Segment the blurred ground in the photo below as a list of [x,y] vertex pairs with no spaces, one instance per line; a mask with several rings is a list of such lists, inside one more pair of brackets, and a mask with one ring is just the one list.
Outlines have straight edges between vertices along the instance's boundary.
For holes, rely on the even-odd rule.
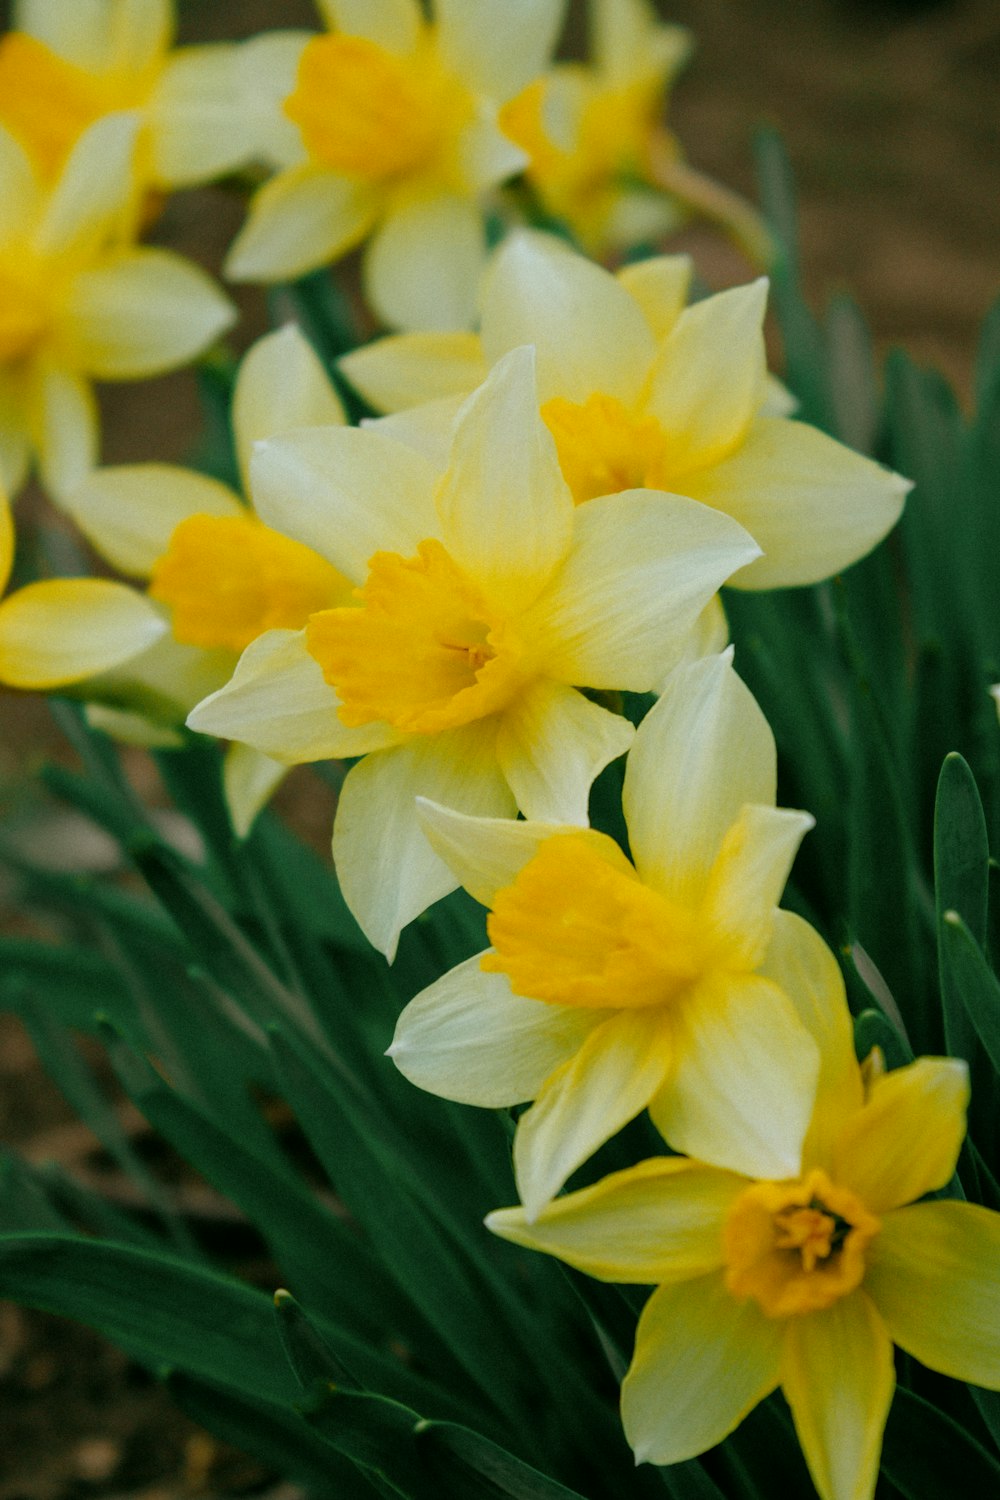
[[[676,91],[670,117],[693,165],[752,195],[751,138],[761,120],[778,124],[788,144],[800,190],[802,247],[807,289],[816,304],[841,287],[851,289],[869,318],[879,346],[902,342],[918,360],[940,366],[967,397],[979,324],[1000,288],[1000,111],[1000,6],[993,0],[918,5],[855,0],[676,0],[663,15],[692,27],[699,49]],[[252,1493],[289,1497],[256,1466],[214,1443],[175,1413],[158,1388],[95,1337],[54,1320],[9,1309],[0,1312],[0,1500],[161,1500]],[[53,1156],[82,1171],[101,1171],[102,1161],[35,1068],[29,1045],[13,1021],[0,1017],[0,1136],[38,1160]],[[198,430],[194,378],[181,374],[103,393],[106,461],[184,460]],[[14,815],[30,806],[29,773],[57,744],[43,703],[0,694],[0,807]],[[238,198],[219,188],[175,197],[155,235],[216,271],[241,218]],[[183,40],[245,36],[267,26],[313,24],[308,0],[179,0]],[[679,244],[695,253],[704,279],[715,288],[747,278],[741,258],[706,230],[689,229]],[[294,820],[322,845],[329,829],[329,797],[306,770],[291,778],[284,803]],[[245,319],[237,337],[242,349],[263,326],[263,298],[253,289],[236,293]],[[142,792],[156,796],[155,774],[139,755],[130,764]],[[55,840],[84,836],[58,824]]]

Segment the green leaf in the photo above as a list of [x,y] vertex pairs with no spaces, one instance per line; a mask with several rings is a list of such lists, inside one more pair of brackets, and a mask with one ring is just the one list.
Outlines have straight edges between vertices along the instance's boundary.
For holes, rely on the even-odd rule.
[[876,1045],[881,1051],[888,1071],[907,1065],[915,1059],[904,1038],[882,1010],[867,1009],[854,1019],[854,1038],[855,1050],[858,1060],[863,1062]]
[[949,1053],[973,1063],[976,1053],[976,1034],[949,959],[950,951],[942,932],[946,912],[951,910],[960,915],[978,946],[985,946],[987,934],[988,872],[989,850],[985,818],[975,779],[965,759],[954,753],[945,758],[938,783],[934,830],[935,893],[938,929],[939,970],[943,1007],[945,1038]]
[[532,1467],[480,1434],[456,1424],[422,1421],[415,1428],[418,1451],[431,1475],[441,1486],[439,1493],[448,1496],[450,1500],[583,1500],[579,1494]]
[[290,1364],[303,1389],[308,1390],[318,1381],[358,1384],[357,1379],[323,1338],[291,1293],[282,1288],[275,1292],[274,1305],[277,1328]]
[[125,1033],[133,1034],[136,1023],[134,1005],[120,976],[108,961],[92,950],[73,945],[57,946],[28,939],[4,938],[0,940],[0,969],[4,973],[0,986],[0,1007],[21,1016],[31,1005],[31,995],[41,995],[51,1016],[65,1026],[84,1031],[97,1031],[95,1013],[102,1011],[112,1014]]
[[1000,1464],[956,1422],[914,1393],[902,1387],[897,1387],[884,1434],[881,1463],[883,1472],[907,1500],[926,1500],[930,1496],[987,1496],[1000,1494]]
[[948,910],[943,913],[941,925],[942,959],[947,966],[953,984],[980,1041],[988,1054],[995,1072],[1000,1072],[1000,982],[992,971],[980,946],[958,912]]

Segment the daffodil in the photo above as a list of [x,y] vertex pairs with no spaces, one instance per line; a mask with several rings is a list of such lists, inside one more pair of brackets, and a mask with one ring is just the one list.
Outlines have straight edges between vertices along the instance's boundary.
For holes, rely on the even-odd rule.
[[56,179],[84,129],[111,112],[137,111],[142,121],[139,148],[133,164],[140,188],[169,189],[205,181],[241,166],[250,153],[239,106],[240,95],[233,65],[239,49],[228,44],[173,49],[174,0],[14,0],[12,29],[0,41],[0,123],[21,142],[43,180]]
[[691,269],[685,257],[661,257],[630,265],[614,276],[547,236],[523,231],[504,242],[487,275],[482,298],[481,333],[405,334],[380,340],[345,357],[341,366],[352,383],[378,410],[396,412],[399,435],[410,442],[442,440],[458,399],[511,348],[529,341],[537,347],[540,411],[555,440],[562,470],[577,501],[638,485],[687,495],[738,519],[760,545],[764,555],[731,579],[732,586],[757,589],[815,583],[865,555],[897,521],[909,482],[787,414],[788,404],[768,376],[762,327],[768,290],[765,279],[720,293],[685,307]]
[[[91,721],[121,739],[148,744],[178,744],[176,731],[193,705],[228,680],[243,649],[266,630],[302,628],[313,612],[347,599],[351,589],[346,579],[312,549],[266,526],[232,488],[201,474],[174,465],[146,464],[97,469],[67,499],[67,509],[95,548],[124,575],[148,582],[148,597],[163,620],[164,637],[118,670],[89,684]],[[344,423],[345,414],[315,352],[293,325],[262,337],[243,358],[234,387],[233,422],[236,452],[245,494],[254,442],[303,425]],[[224,765],[224,787],[236,831],[243,835],[288,768],[243,744],[228,749]]]
[[407,1077],[425,1089],[466,1103],[495,1107],[535,1101],[519,1120],[514,1147],[516,1180],[529,1217],[537,1215],[574,1169],[645,1106],[671,1145],[745,1171],[764,1159],[775,1176],[796,1175],[816,1077],[817,1050],[798,1018],[794,1002],[769,970],[772,936],[783,914],[776,907],[794,854],[811,816],[775,807],[775,746],[767,721],[733,669],[730,652],[679,667],[636,733],[626,766],[623,800],[633,864],[610,837],[597,831],[532,820],[506,825],[423,804],[424,825],[431,842],[472,895],[489,907],[490,949],[451,971],[411,1001],[400,1017],[390,1054]]
[[22,485],[34,454],[46,486],[56,499],[78,485],[97,459],[99,421],[91,380],[131,380],[160,373],[193,359],[233,321],[234,309],[204,272],[176,253],[134,246],[120,235],[131,192],[129,173],[137,121],[133,114],[106,115],[81,135],[53,188],[44,186],[24,148],[0,126],[0,476],[12,494]]
[[849,1015],[837,964],[811,928],[784,913],[765,970],[791,995],[820,1046],[823,1067],[800,1169],[776,1176],[762,1161],[744,1176],[692,1158],[651,1159],[555,1201],[531,1224],[521,1207],[490,1214],[488,1226],[504,1237],[553,1254],[596,1278],[655,1286],[639,1320],[634,1356],[622,1388],[622,1417],[638,1460],[669,1465],[692,1457],[722,1441],[761,1399],[780,1386],[789,1404],[808,1467],[822,1500],[871,1500],[877,1479],[882,1433],[894,1392],[893,1342],[931,1370],[990,1389],[1000,1388],[1000,1216],[968,1202],[926,1198],[951,1181],[965,1129],[967,1067],[959,1060],[927,1057],[891,1073],[854,1063]]
[[334,856],[346,900],[372,942],[391,957],[403,925],[456,885],[455,876],[426,841],[417,819],[415,797],[421,794],[474,814],[511,819],[516,812],[585,823],[589,787],[599,771],[628,748],[633,730],[625,720],[584,696],[579,688],[650,690],[723,579],[755,554],[755,545],[730,518],[681,498],[636,489],[576,508],[558,466],[553,439],[538,414],[533,351],[526,347],[503,360],[460,412],[446,468],[375,428],[303,431],[258,446],[252,466],[254,501],[262,519],[323,555],[357,586],[352,605],[314,614],[305,632],[269,631],[244,652],[232,682],[197,708],[187,722],[198,730],[240,740],[287,762],[361,756],[342,786],[334,833]]
[[[280,34],[252,42],[244,56],[245,90],[254,102],[258,147],[284,168],[255,195],[247,224],[233,246],[226,271],[238,280],[271,281],[296,277],[336,259],[371,236],[363,261],[367,293],[379,316],[391,326],[463,328],[473,317],[477,284],[487,254],[482,205],[489,190],[521,169],[527,158],[497,126],[498,107],[544,68],[563,15],[564,0],[436,0],[429,23],[416,0],[327,0],[320,6],[331,32],[311,39]],[[272,103],[271,129],[260,119],[262,99]],[[276,74],[284,80],[284,99],[276,100]]]

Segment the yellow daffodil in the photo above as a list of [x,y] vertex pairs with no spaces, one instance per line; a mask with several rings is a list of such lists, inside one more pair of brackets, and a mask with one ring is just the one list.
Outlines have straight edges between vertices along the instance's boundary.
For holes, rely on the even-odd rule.
[[53,188],[43,186],[27,154],[10,133],[0,127],[0,474],[12,494],[21,486],[34,454],[45,485],[56,499],[78,485],[97,459],[98,418],[91,380],[130,380],[158,374],[194,358],[233,321],[234,309],[206,274],[181,256],[163,250],[135,247],[119,235],[131,192],[129,170],[137,122],[134,115],[108,115],[82,133]]
[[[311,39],[280,34],[251,43],[243,61],[246,93],[253,97],[259,150],[284,168],[255,196],[248,221],[232,250],[226,271],[235,279],[265,281],[293,278],[331,261],[371,236],[364,260],[366,291],[379,316],[391,326],[461,328],[470,323],[487,246],[481,217],[484,194],[522,168],[527,158],[497,126],[498,107],[544,68],[562,18],[565,0],[435,0],[432,23],[425,22],[418,0],[325,0],[321,7],[331,33]],[[261,119],[261,100],[272,102],[271,132]],[[284,78],[285,98],[276,101],[275,75]]]
[[546,236],[523,232],[506,241],[491,266],[483,292],[481,334],[404,334],[378,341],[345,357],[341,367],[354,385],[379,410],[396,412],[399,435],[409,442],[441,440],[458,399],[509,349],[527,341],[536,344],[541,413],[556,442],[562,470],[579,504],[598,494],[640,485],[688,495],[739,520],[761,546],[764,555],[730,581],[737,588],[783,587],[817,582],[865,555],[896,522],[910,484],[787,414],[788,406],[767,376],[762,328],[768,283],[733,288],[685,308],[690,272],[686,258],[666,257],[635,263],[614,276]]
[[[125,667],[89,685],[93,695],[90,719],[109,732],[134,743],[177,744],[176,728],[195,704],[229,679],[242,649],[268,629],[301,629],[313,612],[347,600],[351,586],[327,561],[305,545],[267,527],[231,488],[199,473],[162,463],[97,469],[67,498],[67,509],[95,548],[124,575],[148,581],[148,596],[159,608],[166,633],[151,649],[131,659]],[[245,493],[254,442],[303,425],[344,423],[345,413],[314,351],[293,325],[259,339],[242,361],[234,387],[233,422],[236,451]],[[245,745],[233,745],[225,754],[224,785],[235,829],[242,836],[288,768]]]
[[173,49],[174,11],[172,0],[14,0],[12,30],[0,40],[0,123],[23,145],[43,180],[56,179],[83,130],[109,113],[137,110],[142,122],[138,152],[133,163],[140,188],[169,189],[205,181],[240,166],[251,155],[238,106],[240,95],[233,65],[238,51],[232,44]]
[[305,633],[270,631],[245,651],[232,682],[197,708],[187,722],[196,729],[244,742],[285,761],[364,756],[344,780],[334,832],[334,855],[346,900],[372,943],[391,956],[402,927],[457,883],[420,831],[414,797],[424,795],[471,813],[508,819],[517,811],[584,824],[589,787],[597,773],[631,743],[631,725],[578,692],[579,687],[650,690],[721,581],[757,551],[744,531],[726,516],[677,497],[635,489],[576,508],[558,466],[553,439],[538,414],[533,351],[521,348],[502,360],[459,415],[446,468],[374,428],[303,431],[258,447],[251,470],[255,504],[263,520],[322,554],[357,585],[352,606],[314,614]]
[[[46,691],[68,686],[115,668],[153,645],[166,630],[162,618],[141,594],[121,583],[100,579],[48,579],[25,585],[0,602],[0,684],[18,689]],[[0,488],[0,596],[8,584],[14,560],[15,536],[9,501]]]
[[733,671],[729,652],[680,667],[635,734],[622,794],[634,866],[611,838],[596,831],[533,821],[504,824],[423,804],[424,830],[469,893],[492,909],[487,924],[492,947],[433,983],[403,1010],[389,1055],[411,1081],[437,1094],[484,1107],[535,1101],[519,1122],[513,1151],[518,1187],[529,1217],[536,1216],[575,1168],[645,1106],[671,1145],[746,1172],[765,1159],[773,1175],[796,1174],[816,1078],[817,1052],[781,982],[770,971],[771,938],[784,914],[775,909],[798,843],[813,821],[810,815],[776,808],[774,738],[752,696]]
[[531,1224],[521,1207],[495,1212],[486,1221],[497,1234],[554,1255],[600,1279],[656,1286],[639,1320],[634,1356],[622,1388],[622,1422],[638,1459],[666,1465],[686,1460],[721,1442],[759,1401],[780,1385],[789,1404],[803,1451],[821,1500],[870,1500],[876,1488],[882,1433],[894,1391],[893,1342],[933,1371],[989,1388],[1000,1387],[1000,1216],[968,1202],[919,1200],[945,1186],[952,1177],[965,1128],[968,1068],[959,1060],[927,1057],[887,1075],[871,1063],[861,1071],[852,1057],[850,1021],[837,965],[811,928],[785,913],[766,967],[794,1000],[822,1050],[821,1081],[800,1171],[778,1177],[762,1164],[744,1176],[684,1157],[650,1160],[555,1201]]

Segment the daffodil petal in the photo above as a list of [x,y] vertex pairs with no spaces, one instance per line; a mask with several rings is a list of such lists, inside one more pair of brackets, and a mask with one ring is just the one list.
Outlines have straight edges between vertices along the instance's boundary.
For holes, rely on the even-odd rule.
[[155,173],[158,181],[175,189],[204,182],[239,169],[254,156],[248,137],[237,70],[238,48],[232,45],[214,44],[180,49],[169,58],[150,102],[148,115]]
[[506,975],[482,972],[480,954],[454,968],[414,998],[401,1013],[388,1054],[403,1074],[416,1086],[443,1097],[482,1107],[504,1107],[533,1099],[547,1076],[580,1046],[589,1031],[603,1019],[603,1014],[577,1008],[553,1006],[513,994]]
[[355,389],[375,410],[390,413],[447,396],[466,395],[482,383],[488,372],[478,335],[465,331],[412,333],[386,336],[343,356],[338,363],[338,368]]
[[878,1313],[863,1292],[858,1292],[819,1312],[788,1319],[780,1382],[792,1412],[799,1441],[821,1500],[871,1500],[877,1479],[882,1436],[895,1386],[891,1340]]
[[37,38],[62,57],[88,70],[99,68],[107,64],[108,12],[107,0],[80,0],[68,7],[49,0],[15,0],[13,25]]
[[314,34],[307,31],[278,30],[264,32],[241,43],[234,61],[234,71],[248,159],[258,159],[277,171],[303,166],[308,159],[300,131],[283,110],[284,100],[294,91],[301,52]]
[[537,853],[540,844],[556,833],[570,831],[563,823],[472,817],[456,812],[424,797],[417,797],[418,812],[423,830],[431,845],[467,891],[484,906],[491,906],[496,892],[513,882],[523,865]]
[[670,1071],[673,1060],[670,1031],[658,1010],[622,1010],[589,1031],[578,1051],[546,1079],[531,1108],[519,1120],[514,1142],[513,1157],[518,1190],[529,1222],[533,1221],[576,1168],[647,1105]]
[[0,484],[0,596],[4,592],[12,569],[15,552],[15,532],[10,503],[4,488]]
[[146,598],[124,584],[98,579],[60,579],[32,583],[12,594],[0,604],[0,681],[11,687],[45,690],[82,680],[108,670],[140,652],[166,631],[166,624]]
[[640,306],[651,332],[657,340],[665,338],[675,325],[687,302],[690,293],[693,265],[689,255],[664,255],[633,262],[616,272],[616,280]]
[[635,733],[629,721],[592,702],[575,689],[544,680],[524,690],[502,716],[497,742],[498,759],[519,808],[527,818],[586,825],[589,793],[595,778],[609,763],[628,751]]
[[755,699],[733,669],[731,651],[679,667],[670,677],[660,698],[641,723],[627,764],[623,792],[623,806],[633,858],[643,881],[670,897],[692,905],[700,899],[726,833],[746,803],[773,804],[776,786],[776,754],[773,734]]
[[489,816],[514,815],[513,800],[495,762],[495,726],[487,719],[430,737],[422,737],[365,758],[349,772],[341,790],[333,834],[334,861],[345,900],[367,937],[392,962],[402,928],[458,883],[424,836],[417,813],[416,798],[423,795],[470,813]]
[[287,764],[360,755],[396,742],[398,734],[381,722],[351,729],[344,726],[338,716],[339,698],[325,680],[321,668],[305,647],[305,631],[271,630],[262,634],[243,651],[230,682],[200,702],[188,716],[188,726],[197,731],[239,741]]
[[482,193],[524,170],[529,164],[528,154],[515,145],[499,127],[493,99],[480,99],[476,116],[464,130],[458,143],[459,170],[466,188],[473,193]]
[[360,35],[391,51],[402,53],[410,52],[416,44],[422,20],[420,9],[415,0],[317,0],[317,6],[328,27],[352,35]]
[[101,117],[79,137],[49,198],[36,235],[39,250],[50,256],[65,256],[85,245],[89,247],[97,244],[126,212],[132,190],[131,162],[139,119],[136,114],[116,113]]
[[[766,365],[762,326],[767,296],[767,281],[763,278],[749,286],[739,287],[708,297],[683,311],[659,351],[648,398],[648,408],[671,436],[671,451],[679,468],[718,463],[745,435],[765,393]],[[685,494],[689,491],[685,472]]]
[[739,448],[721,462],[685,476],[684,492],[738,519],[762,546],[764,556],[732,578],[733,587],[764,589],[810,584],[826,578],[868,554],[898,520],[911,483],[806,424],[772,416],[755,420]]
[[107,40],[107,59],[109,63],[127,73],[139,73],[151,65],[167,51],[171,44],[175,28],[174,7],[170,0],[118,0],[105,23]]
[[494,1211],[485,1220],[487,1227],[507,1240],[554,1255],[588,1275],[621,1283],[656,1284],[690,1280],[718,1269],[722,1262],[722,1225],[732,1201],[746,1186],[744,1179],[677,1157],[650,1159],[604,1178],[593,1186],[554,1199],[531,1222],[521,1207]]
[[340,400],[315,350],[295,324],[289,324],[256,340],[241,362],[233,391],[232,424],[244,490],[249,493],[249,464],[254,443],[294,428],[343,425],[347,419]]
[[91,544],[122,573],[146,578],[168,546],[175,527],[191,515],[237,516],[246,514],[246,509],[230,488],[200,473],[172,465],[152,463],[94,469],[81,484],[64,497],[63,505]]
[[543,655],[546,674],[583,687],[650,691],[684,647],[685,638],[720,585],[756,547],[747,534],[726,517],[682,497],[646,490],[632,490],[590,501],[578,508],[572,552],[525,617]]
[[736,1302],[727,1291],[719,1273],[657,1287],[645,1306],[637,1327],[635,1355],[622,1387],[622,1417],[626,1436],[639,1462],[670,1464],[690,1459],[721,1442],[778,1383],[784,1327],[778,1320],[767,1318],[754,1301]]
[[816,824],[811,814],[768,805],[747,804],[726,833],[709,878],[703,910],[706,938],[724,943],[733,965],[754,970],[763,960],[770,939],[774,915],[802,837]]
[[929,1368],[954,1378],[992,1389],[1000,1389],[1000,1216],[977,1205],[946,1200],[913,1204],[886,1215],[880,1232],[870,1247],[865,1287],[895,1342]]
[[21,144],[4,126],[0,125],[0,180],[3,184],[3,192],[0,196],[0,241],[22,229],[39,198],[40,191],[30,159]]
[[396,442],[414,449],[432,463],[438,475],[445,470],[450,456],[455,424],[459,412],[464,402],[464,396],[446,396],[383,417],[362,419],[361,427],[384,435]]
[[420,540],[438,535],[438,524],[433,498],[437,474],[425,456],[371,428],[331,428],[299,430],[258,444],[251,460],[251,489],[256,512],[266,524],[311,547],[359,585],[367,576],[369,560],[377,551],[388,550],[411,556]]
[[259,189],[252,200],[247,220],[230,249],[224,270],[228,278],[238,281],[274,281],[295,279],[338,258],[364,238],[375,219],[379,200],[373,189],[367,184],[306,163],[281,172]]
[[637,77],[664,75],[665,82],[669,80],[690,54],[693,44],[691,33],[684,27],[659,23],[657,12],[644,0],[592,0],[590,15],[590,51],[601,72],[608,80],[621,83],[634,82]]
[[766,380],[763,400],[757,414],[760,417],[775,418],[786,418],[792,416],[798,408],[799,402],[789,389],[776,377],[769,372]]
[[40,472],[45,488],[58,503],[80,485],[97,461],[99,441],[99,420],[96,400],[89,380],[66,370],[48,368],[38,372],[35,399]]
[[257,816],[288,772],[288,767],[245,744],[237,743],[228,747],[223,761],[223,790],[234,831],[239,838],[245,838],[249,833]]
[[450,554],[484,593],[514,615],[530,604],[570,549],[576,509],[558,462],[553,438],[539,416],[534,373],[534,350],[527,346],[505,356],[463,406],[456,421],[450,463],[438,487],[436,499],[442,538]]
[[538,389],[541,403],[557,396],[580,403],[597,391],[628,403],[637,399],[655,356],[655,341],[640,306],[613,276],[549,235],[523,231],[510,235],[495,256],[484,280],[482,299],[482,345],[489,364],[517,346],[534,343],[537,353]]
[[695,1158],[754,1178],[781,1179],[797,1176],[814,1098],[819,1062],[817,1045],[803,1028],[787,996],[773,984],[753,975],[720,973],[700,980],[674,1021],[674,1070],[668,1085],[652,1101],[649,1113],[671,1147]]
[[367,248],[363,265],[365,285],[371,305],[388,326],[405,329],[438,330],[466,330],[474,320],[480,278],[486,258],[486,245],[480,210],[470,199],[453,194],[440,193],[404,200],[387,213]]
[[911,1064],[885,1074],[873,1082],[864,1105],[846,1124],[835,1145],[834,1162],[837,1179],[852,1189],[876,1215],[896,1209],[946,1185],[953,1175],[966,1128],[966,1112],[969,1096],[968,1065],[960,1059],[923,1057]]
[[564,0],[436,0],[435,8],[442,51],[455,73],[501,104],[545,70],[562,24],[565,8]]

